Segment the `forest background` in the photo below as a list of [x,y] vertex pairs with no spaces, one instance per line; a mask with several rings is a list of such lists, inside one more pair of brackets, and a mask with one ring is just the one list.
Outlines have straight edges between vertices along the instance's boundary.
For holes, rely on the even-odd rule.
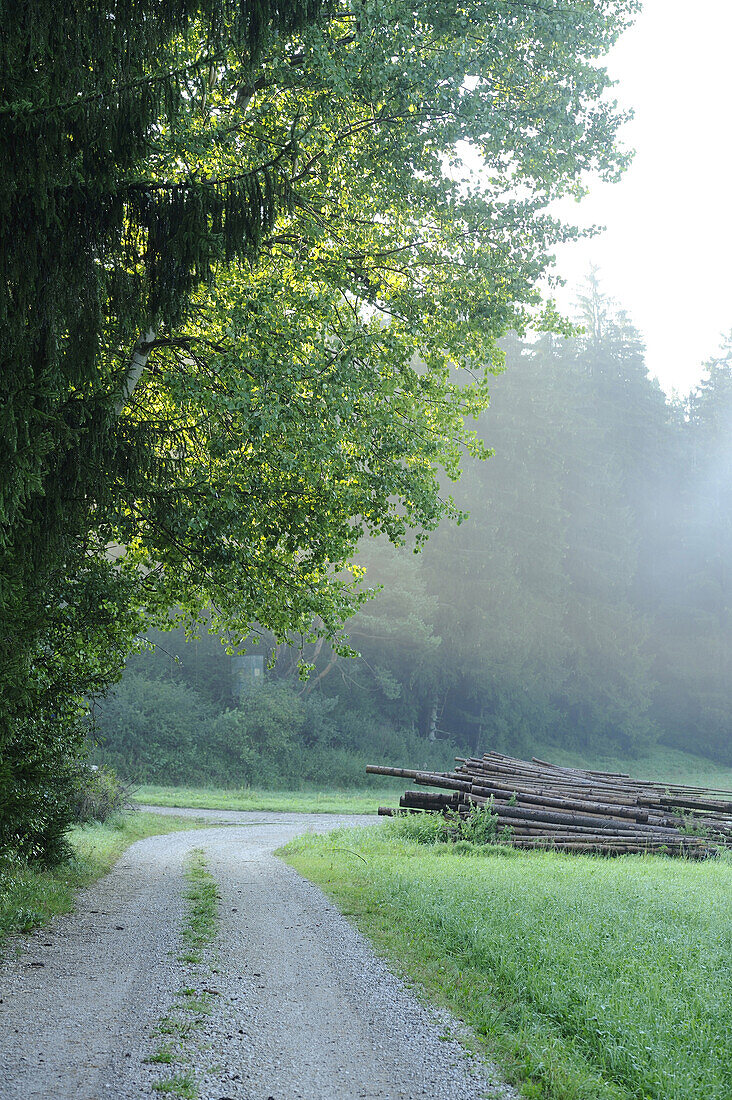
[[[496,749],[520,756],[547,746],[601,757],[633,758],[660,744],[732,764],[728,719],[732,702],[729,589],[732,396],[732,344],[688,398],[667,398],[645,367],[641,340],[627,316],[604,298],[594,275],[579,300],[582,335],[504,340],[508,369],[492,383],[492,405],[479,419],[479,437],[495,454],[488,462],[468,461],[455,498],[469,519],[442,525],[419,555],[376,538],[363,540],[356,561],[366,568],[366,583],[384,587],[347,625],[358,657],[349,660],[322,643],[278,648],[266,632],[252,652],[263,655],[263,678],[246,687],[237,701],[230,660],[218,637],[148,632],[150,648],[131,658],[120,686],[93,710],[97,757],[135,781],[236,785],[363,784],[366,761],[419,767],[448,765],[454,753]],[[314,668],[306,684],[297,675],[303,656]]]

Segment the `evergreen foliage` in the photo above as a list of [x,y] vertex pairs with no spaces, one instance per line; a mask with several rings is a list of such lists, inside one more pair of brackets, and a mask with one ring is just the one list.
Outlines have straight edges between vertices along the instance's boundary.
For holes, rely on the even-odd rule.
[[[43,0],[28,6],[4,2],[0,8],[0,159],[2,163],[0,277],[0,373],[2,377],[0,495],[0,846],[53,857],[70,814],[69,796],[81,694],[100,690],[114,678],[140,624],[138,584],[132,574],[122,575],[104,555],[120,483],[134,481],[161,463],[150,449],[150,427],[119,416],[129,350],[152,325],[177,325],[198,282],[210,280],[216,255],[253,257],[260,234],[274,221],[277,188],[256,170],[232,184],[204,184],[191,173],[164,185],[140,177],[163,119],[174,119],[187,109],[189,81],[227,49],[238,48],[251,67],[273,28],[289,32],[315,16],[314,2],[235,4],[228,0],[170,0],[153,4],[119,0],[110,7]],[[206,43],[203,56],[192,48],[197,37]]]

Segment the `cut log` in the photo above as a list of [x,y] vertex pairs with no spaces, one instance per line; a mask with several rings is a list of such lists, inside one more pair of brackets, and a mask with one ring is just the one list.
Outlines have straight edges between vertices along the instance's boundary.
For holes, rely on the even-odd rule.
[[[368,773],[411,779],[418,789],[406,791],[399,801],[403,812],[459,814],[462,818],[482,807],[494,816],[497,827],[515,847],[561,846],[566,851],[596,850],[608,853],[659,851],[675,854],[715,855],[720,846],[732,846],[732,798],[730,792],[633,779],[630,775],[557,766],[536,758],[526,762],[494,751],[480,757],[456,758],[454,770],[443,773],[374,765],[367,766]],[[445,794],[423,788],[440,788]],[[388,807],[378,811],[388,817]]]

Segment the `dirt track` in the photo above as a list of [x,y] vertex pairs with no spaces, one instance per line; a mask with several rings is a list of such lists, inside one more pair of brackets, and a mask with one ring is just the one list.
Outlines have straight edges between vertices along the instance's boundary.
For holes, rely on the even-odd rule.
[[213,1010],[190,1040],[188,1071],[194,1073],[201,1100],[326,1100],[509,1097],[515,1094],[474,1063],[448,1034],[460,1031],[454,1020],[423,1005],[397,980],[317,889],[304,881],[270,853],[290,838],[308,830],[326,831],[344,824],[374,824],[374,818],[191,810],[192,815],[241,824],[150,838],[132,846],[109,875],[80,895],[76,912],[18,942],[3,961],[0,1001],[0,1094],[6,1100],[150,1097],[153,1084],[171,1073],[171,1068],[146,1062],[160,1040],[155,1030],[191,976],[178,960],[185,855],[202,847],[221,894],[221,926],[215,950],[216,970],[207,980]]

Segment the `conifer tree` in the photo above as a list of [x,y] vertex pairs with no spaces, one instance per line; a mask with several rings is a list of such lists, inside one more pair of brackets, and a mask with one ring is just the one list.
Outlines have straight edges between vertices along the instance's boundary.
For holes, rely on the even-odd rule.
[[188,175],[165,187],[145,175],[153,136],[187,109],[190,86],[208,80],[216,63],[233,50],[249,72],[274,34],[291,32],[316,18],[318,0],[287,0],[283,3],[180,0],[80,4],[72,0],[41,0],[27,5],[11,1],[0,4],[0,158],[4,182],[0,192],[0,376],[3,380],[0,407],[0,844],[55,858],[68,811],[80,695],[102,689],[114,676],[140,624],[136,578],[123,575],[103,553],[111,531],[103,519],[122,473],[149,469],[157,460],[150,447],[150,427],[119,417],[149,356],[151,339],[160,325],[173,329],[184,315],[194,287],[210,279],[218,256],[253,257],[262,232],[272,224],[281,192],[266,166],[219,185]]

